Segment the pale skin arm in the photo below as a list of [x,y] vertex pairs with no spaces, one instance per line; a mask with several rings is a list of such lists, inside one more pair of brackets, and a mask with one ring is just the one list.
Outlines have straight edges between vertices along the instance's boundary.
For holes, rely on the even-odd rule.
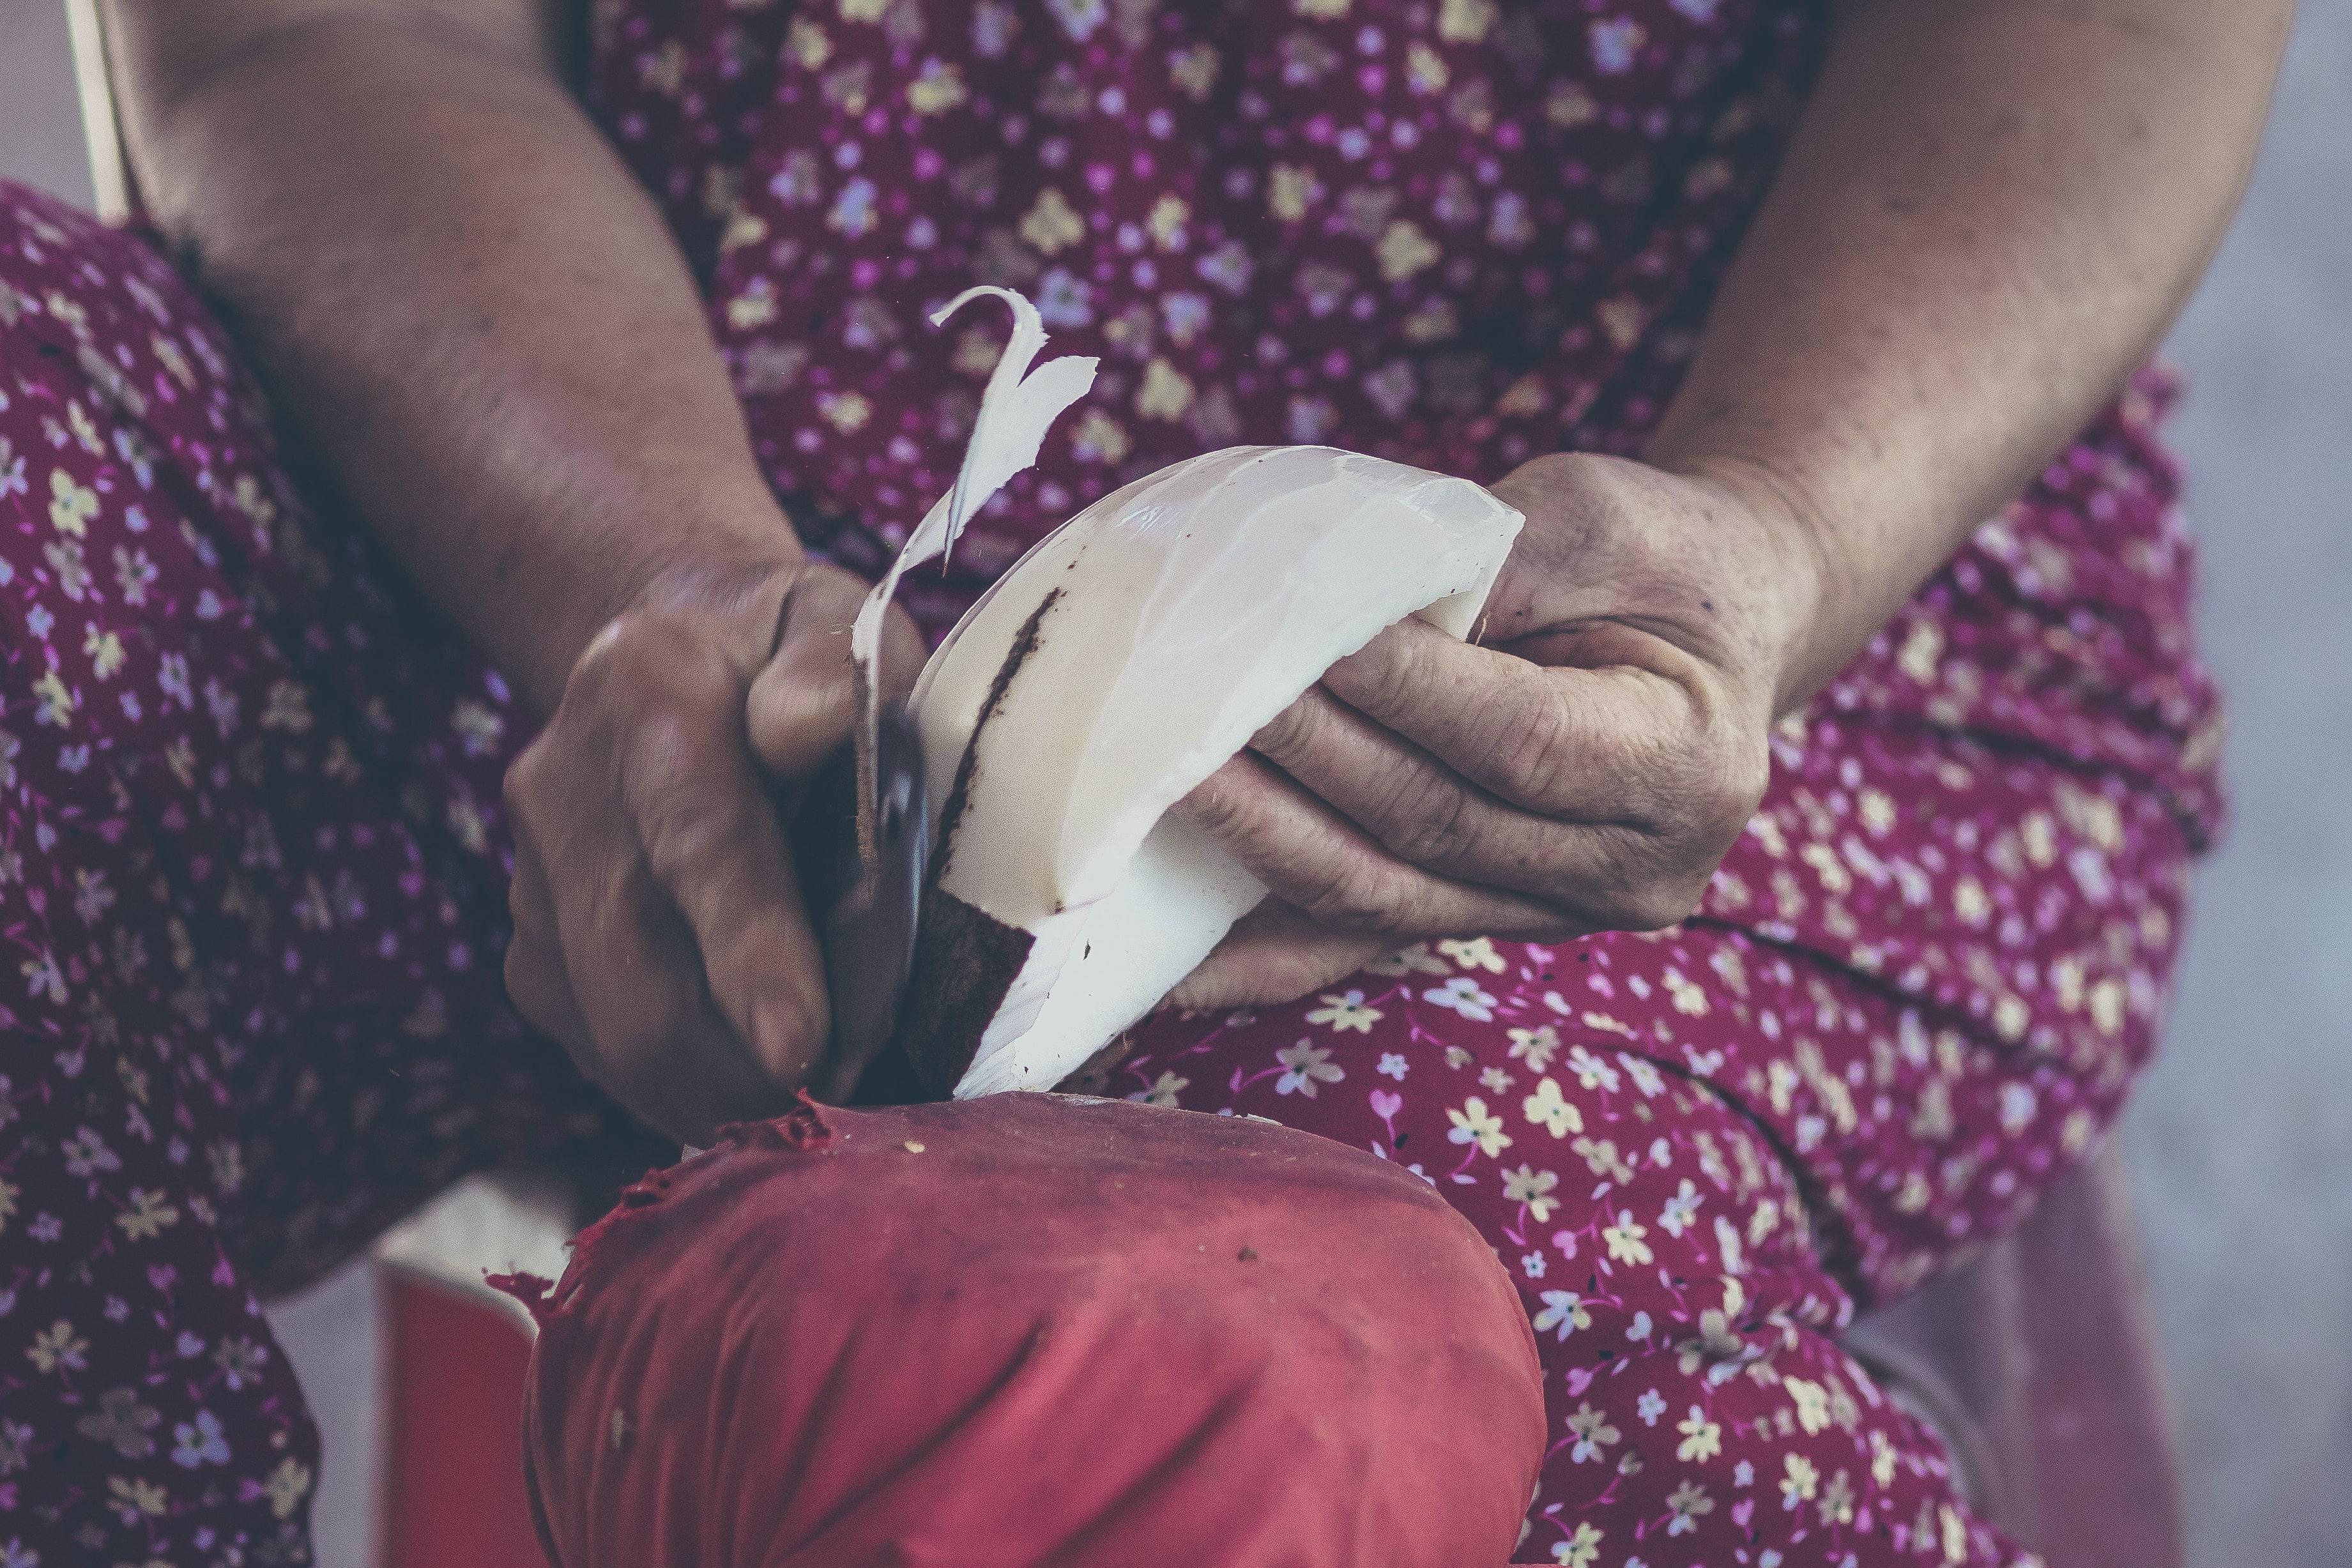
[[1790,707],[1824,683],[1980,523],[2000,511],[2154,350],[2208,266],[2248,181],[2292,17],[2292,0],[1848,0],[1827,68],[1784,169],[1723,287],[1693,371],[1647,453],[1654,464],[1768,493],[1818,540],[1823,602],[1781,698]]
[[[562,77],[572,6],[531,0],[114,0],[110,9],[134,163],[144,196],[352,507],[550,725],[508,780],[519,849],[508,984],[521,1009],[630,1108],[677,1136],[702,1142],[716,1121],[779,1108],[821,1056],[829,1022],[820,966],[769,789],[804,775],[846,738],[852,706],[844,632],[862,586],[832,568],[811,568],[761,472],[688,268],[655,208],[575,102]],[[901,623],[888,667],[909,679],[920,647]]]
[[1640,464],[1575,455],[1531,462],[1497,486],[1529,519],[1496,599],[1486,648],[1463,648],[1410,623],[1345,663],[1182,807],[1225,840],[1278,895],[1172,998],[1193,1007],[1285,998],[1328,982],[1402,939],[1482,931],[1544,937],[1668,924],[1689,911],[1764,789],[1768,728],[1827,682],[1971,532],[2021,490],[2154,349],[2204,268],[2243,190],[2288,29],[2290,0],[1852,0],[1780,173],[1719,295],[1692,371]]

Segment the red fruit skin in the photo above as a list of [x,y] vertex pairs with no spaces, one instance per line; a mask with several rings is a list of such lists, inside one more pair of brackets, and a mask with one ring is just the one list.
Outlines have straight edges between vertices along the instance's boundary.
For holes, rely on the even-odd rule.
[[1023,1093],[867,1111],[803,1106],[785,1119],[729,1129],[719,1148],[647,1179],[583,1238],[559,1287],[515,1281],[541,1318],[526,1407],[527,1462],[541,1542],[557,1568],[1500,1568],[1516,1540],[1543,1448],[1544,1416],[1532,1332],[1507,1276],[1478,1234],[1420,1178],[1372,1155],[1264,1123],[1071,1097]]

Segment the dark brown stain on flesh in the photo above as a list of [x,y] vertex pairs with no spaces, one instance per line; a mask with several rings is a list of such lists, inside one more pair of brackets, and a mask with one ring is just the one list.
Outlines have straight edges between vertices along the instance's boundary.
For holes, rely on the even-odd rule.
[[957,833],[975,771],[981,737],[1000,709],[1013,680],[1039,645],[1043,622],[1064,594],[1059,586],[1048,592],[1021,626],[993,679],[943,806],[918,931],[909,988],[899,1010],[895,1037],[926,1092],[945,1098],[971,1064],[989,1019],[994,1016],[1034,945],[1033,936],[940,890],[938,883],[955,853]]
[[1040,644],[1042,622],[1066,592],[1058,586],[1046,593],[1015,634],[1006,656],[994,675],[943,806],[931,863],[930,877],[934,884],[952,859],[957,831],[967,801],[982,735],[1001,708],[1011,682]]
[[933,1097],[947,1098],[970,1065],[987,1024],[1001,1005],[1034,942],[1030,934],[999,921],[953,895],[934,891],[927,897],[918,935],[909,989],[902,1003],[896,1035],[923,1089]]

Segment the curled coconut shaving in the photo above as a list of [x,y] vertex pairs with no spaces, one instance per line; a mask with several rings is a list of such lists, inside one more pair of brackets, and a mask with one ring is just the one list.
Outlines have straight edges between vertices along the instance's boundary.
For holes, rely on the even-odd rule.
[[1013,318],[1013,332],[983,392],[965,455],[953,486],[924,517],[864,602],[852,626],[851,655],[863,686],[863,733],[859,738],[859,827],[862,847],[871,853],[872,763],[879,704],[879,654],[881,630],[900,580],[908,569],[938,558],[942,563],[971,517],[1014,476],[1035,465],[1044,436],[1058,416],[1091,388],[1099,361],[1095,357],[1061,357],[1030,370],[1047,340],[1038,310],[1027,298],[1003,287],[976,286],[955,297],[929,319],[936,329],[973,298],[993,295],[1011,307]]

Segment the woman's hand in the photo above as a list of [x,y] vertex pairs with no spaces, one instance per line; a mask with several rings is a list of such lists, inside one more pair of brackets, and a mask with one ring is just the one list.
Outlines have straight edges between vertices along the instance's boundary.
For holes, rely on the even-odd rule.
[[[793,562],[663,582],[606,626],[579,657],[551,722],[510,768],[505,792],[516,828],[517,866],[510,894],[515,931],[505,966],[509,994],[530,1023],[562,1041],[584,1073],[643,1119],[685,1144],[704,1144],[721,1122],[778,1113],[821,1062],[831,1025],[821,955],[801,897],[778,802],[850,739],[858,702],[847,633],[866,586],[838,568]],[[899,618],[886,639],[884,671],[901,690],[922,662],[919,634]]]
[[1274,894],[1172,997],[1171,1004],[1201,1008],[1291,998],[1413,938],[1483,933],[1552,940],[1606,929],[1662,927],[1686,916],[1760,798],[1768,778],[1767,731],[1786,705],[1822,586],[1816,554],[1800,524],[1741,472],[1685,476],[1630,461],[1580,454],[1532,461],[1495,487],[1528,517],[1475,643],[1462,643],[1417,621],[1404,622],[1340,664],[1178,808],[1222,841]]

